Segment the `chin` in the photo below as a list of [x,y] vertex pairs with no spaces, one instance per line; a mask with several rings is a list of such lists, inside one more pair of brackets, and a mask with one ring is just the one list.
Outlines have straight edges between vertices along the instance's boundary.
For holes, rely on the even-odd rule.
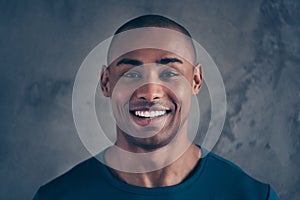
[[133,145],[132,146],[138,147],[144,149],[148,151],[154,151],[161,148],[166,146],[169,145],[175,136],[176,134],[169,135],[167,138],[158,138],[158,136],[157,135],[149,138],[137,138],[130,135],[126,134],[126,137],[129,143]]

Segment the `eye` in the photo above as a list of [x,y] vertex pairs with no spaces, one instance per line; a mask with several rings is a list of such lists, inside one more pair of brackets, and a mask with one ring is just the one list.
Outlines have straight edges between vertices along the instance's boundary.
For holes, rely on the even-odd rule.
[[168,70],[164,70],[160,75],[159,77],[162,78],[169,78],[177,76],[179,76],[179,73]]
[[131,71],[127,72],[125,72],[122,76],[122,77],[129,78],[135,78],[133,79],[138,78],[142,78],[141,74],[137,72]]

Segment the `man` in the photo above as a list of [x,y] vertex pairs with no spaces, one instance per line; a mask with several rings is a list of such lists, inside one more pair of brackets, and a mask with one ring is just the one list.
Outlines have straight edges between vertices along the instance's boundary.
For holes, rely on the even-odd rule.
[[111,99],[112,111],[116,121],[116,131],[117,137],[115,145],[102,152],[97,156],[81,163],[66,173],[40,188],[36,195],[34,200],[59,199],[278,199],[270,186],[253,179],[236,166],[214,154],[206,152],[203,148],[191,143],[188,138],[190,114],[192,107],[192,98],[200,91],[202,80],[201,65],[197,63],[195,49],[190,34],[184,27],[165,17],[156,15],[146,15],[134,19],[126,23],[117,30],[110,45],[108,56],[108,65],[103,71],[101,78],[101,87],[103,94]]

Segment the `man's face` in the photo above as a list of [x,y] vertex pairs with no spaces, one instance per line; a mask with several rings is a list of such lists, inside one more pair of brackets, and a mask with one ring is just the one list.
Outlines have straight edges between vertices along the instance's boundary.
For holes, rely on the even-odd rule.
[[[182,129],[186,122],[190,108],[191,99],[192,95],[198,93],[201,83],[201,77],[199,69],[184,58],[174,53],[171,46],[174,41],[178,41],[175,36],[163,41],[164,50],[160,49],[147,48],[135,50],[124,54],[111,62],[108,69],[102,77],[101,85],[109,88],[105,94],[106,96],[110,96],[112,108],[117,125],[118,132],[129,144],[148,149],[155,149],[169,144]],[[185,53],[192,50],[187,48],[188,44],[182,44],[182,51]],[[137,37],[134,42],[137,43],[143,43],[144,38]],[[165,49],[171,49],[167,52]]]

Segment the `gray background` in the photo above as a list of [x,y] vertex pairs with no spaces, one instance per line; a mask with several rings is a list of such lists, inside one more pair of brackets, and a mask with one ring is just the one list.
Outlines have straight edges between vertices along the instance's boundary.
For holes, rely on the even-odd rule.
[[[299,83],[300,43],[299,39],[300,31],[300,4],[298,0],[214,1],[210,0],[198,1],[148,1],[144,0],[128,1],[20,1],[0,0],[0,7],[0,132],[1,136],[0,155],[0,199],[31,199],[39,186],[60,174],[89,156],[76,133],[71,111],[71,97],[73,84],[77,70],[88,53],[100,42],[110,36],[116,28],[129,19],[144,14],[154,13],[166,15],[187,27],[197,41],[201,43],[216,62],[223,77],[226,89],[228,105],[227,116],[222,136],[215,147],[214,152],[236,163],[248,173],[262,181],[270,183],[282,199],[300,199],[300,155],[300,98]],[[204,86],[203,96],[206,90]]]

